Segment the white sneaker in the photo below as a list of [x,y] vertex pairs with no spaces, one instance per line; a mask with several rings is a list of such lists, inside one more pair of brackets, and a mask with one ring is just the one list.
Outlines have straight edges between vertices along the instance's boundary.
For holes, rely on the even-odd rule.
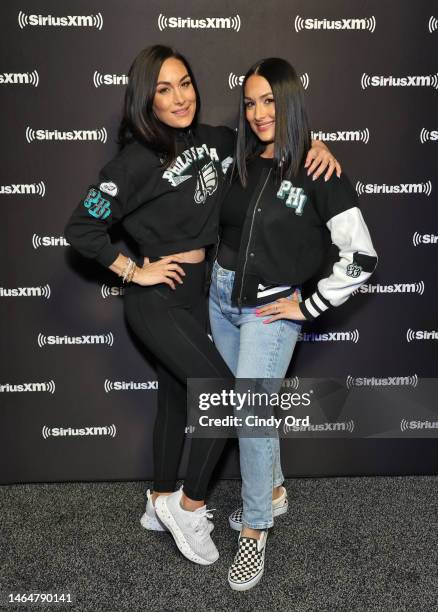
[[[165,532],[169,531],[165,525],[161,522],[156,513],[154,505],[152,501],[152,496],[149,488],[146,493],[147,497],[147,501],[145,511],[140,520],[141,525],[146,529],[149,530]],[[209,525],[210,533],[214,530],[214,525],[212,521],[208,521]]]
[[178,548],[185,557],[194,562],[203,565],[208,565],[214,563],[219,557],[218,551],[213,541],[210,536],[211,530],[208,519],[212,518],[211,511],[207,510],[205,505],[193,512],[185,510],[181,507],[180,503],[182,496],[182,486],[181,489],[167,496],[160,496],[156,499],[155,508],[158,517],[161,521],[169,530],[173,536]]
[[239,591],[243,591],[248,590],[255,586],[261,579],[264,571],[264,566],[267,535],[268,531],[262,531],[259,539],[239,536],[238,541],[238,550],[233,562],[229,570],[228,579],[231,589]]
[[151,494],[149,488],[146,493],[147,497],[147,501],[145,511],[140,520],[141,525],[147,530],[162,531],[168,531],[167,529],[159,519],[156,514],[154,506],[152,501]]
[[[272,501],[272,513],[274,518],[281,515],[286,513],[288,510],[288,501],[286,488],[282,487],[283,491],[281,496]],[[229,524],[232,529],[240,531],[242,527],[242,520],[243,508],[239,507],[229,515]]]

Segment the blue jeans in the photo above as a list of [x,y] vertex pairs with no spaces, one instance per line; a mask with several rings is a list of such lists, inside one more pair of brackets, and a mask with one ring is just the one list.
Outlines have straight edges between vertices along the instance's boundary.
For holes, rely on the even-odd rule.
[[[286,319],[281,319],[268,324],[263,323],[264,317],[257,317],[255,313],[256,306],[239,308],[231,305],[231,296],[235,273],[223,268],[215,261],[213,269],[209,301],[210,324],[215,345],[226,363],[236,378],[283,379],[287,371],[302,323]],[[241,478],[242,476],[243,525],[255,529],[266,529],[273,526],[272,505],[272,488],[282,484],[284,477],[281,469],[279,441],[278,437],[239,438]]]

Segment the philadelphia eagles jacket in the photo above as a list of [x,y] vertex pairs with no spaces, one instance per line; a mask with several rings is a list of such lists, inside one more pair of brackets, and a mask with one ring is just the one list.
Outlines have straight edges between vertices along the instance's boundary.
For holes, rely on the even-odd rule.
[[339,259],[334,265],[330,275],[319,280],[316,291],[312,295],[304,297],[299,307],[307,320],[314,319],[329,308],[344,303],[353,292],[370,277],[377,264],[377,256],[359,206],[356,192],[344,172],[339,179],[335,174],[326,182],[321,176],[314,182],[303,166],[293,180],[275,181],[272,161],[259,158],[250,162],[249,177],[254,176],[257,183],[249,204],[243,228],[232,294],[232,303],[237,306],[257,304],[258,297],[270,285],[301,285],[315,275],[327,256],[330,240],[339,250]]
[[115,261],[120,250],[111,243],[108,233],[110,226],[121,220],[124,227],[137,243],[141,254],[145,256],[161,256],[211,245],[217,241],[219,199],[226,169],[231,161],[235,133],[228,128],[200,125],[195,129],[178,132],[177,143],[180,152],[170,167],[165,168],[158,154],[138,142],[133,142],[124,147],[115,157],[102,168],[95,183],[89,186],[88,192],[74,210],[65,228],[65,235],[70,244],[85,257],[92,258],[107,268]]

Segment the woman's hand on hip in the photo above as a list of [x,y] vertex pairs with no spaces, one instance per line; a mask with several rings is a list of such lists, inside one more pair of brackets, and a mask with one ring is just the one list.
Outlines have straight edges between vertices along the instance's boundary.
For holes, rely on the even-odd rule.
[[137,269],[133,278],[134,282],[142,286],[149,286],[162,283],[169,285],[172,289],[176,289],[175,281],[180,284],[184,283],[180,276],[185,276],[185,272],[177,262],[182,262],[182,257],[179,255],[172,255],[164,257],[157,261],[150,263],[146,263],[146,257],[143,267]]
[[342,169],[338,161],[332,154],[326,145],[322,141],[316,140],[312,140],[312,146],[307,155],[304,167],[308,169],[307,175],[313,174],[312,180],[316,180],[322,173],[326,171],[324,178],[326,182],[332,175],[335,170],[339,179]]
[[281,319],[286,319],[302,321],[306,319],[299,307],[298,291],[296,290],[290,298],[281,298],[270,304],[256,308],[256,315],[260,317],[265,316],[271,316],[262,322],[266,324]]

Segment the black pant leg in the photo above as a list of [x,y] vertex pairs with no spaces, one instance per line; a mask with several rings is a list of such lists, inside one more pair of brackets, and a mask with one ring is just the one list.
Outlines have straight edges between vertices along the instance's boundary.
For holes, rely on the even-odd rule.
[[[184,290],[179,288],[174,292],[167,287],[137,287],[125,296],[125,309],[128,322],[138,337],[165,367],[186,389],[187,378],[222,378],[233,379],[232,373],[207,335],[200,300],[205,299],[203,292],[203,276],[201,286],[194,274],[184,278]],[[203,500],[213,470],[225,446],[226,438],[193,438],[184,488],[185,493],[192,499]],[[179,406],[175,405],[170,408],[179,430],[178,441],[183,429],[181,416],[174,416]],[[158,456],[161,452],[163,446],[168,447],[167,439],[160,440],[157,432],[154,448]],[[163,465],[162,454],[157,461],[158,465]]]
[[186,417],[186,387],[170,372],[162,364],[158,363],[157,368],[158,389],[159,387],[157,412],[153,434],[154,481],[153,490],[159,492],[165,492],[174,491],[185,437]]

